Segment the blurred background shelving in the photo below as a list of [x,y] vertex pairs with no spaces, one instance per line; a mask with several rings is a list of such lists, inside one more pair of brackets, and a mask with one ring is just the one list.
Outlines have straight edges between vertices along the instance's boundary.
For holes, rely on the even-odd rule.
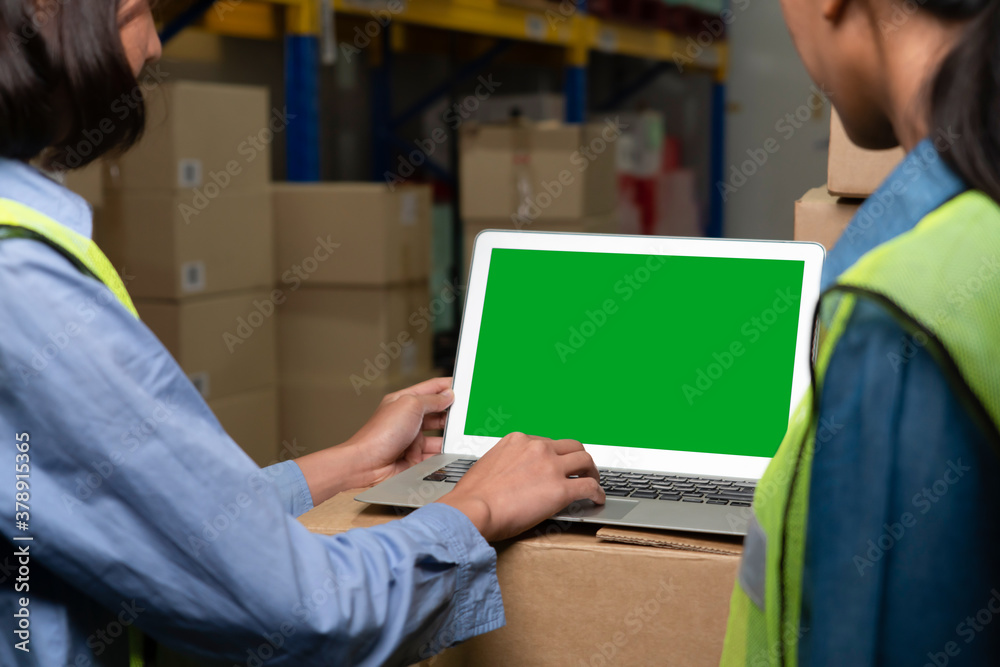
[[[542,112],[525,112],[530,117],[578,123],[654,108],[669,120],[667,130],[693,175],[699,232],[712,236],[723,236],[725,211],[720,190],[711,185],[722,179],[725,150],[726,77],[729,53],[719,6],[668,5],[664,0],[531,0],[351,0],[198,0],[189,4],[178,0],[162,8],[166,66],[178,77],[269,85],[273,105],[296,119],[273,141],[274,181],[385,181],[403,157],[419,149],[415,142],[441,128],[449,138],[406,179],[435,184],[435,282],[462,282],[465,239],[461,217],[458,124],[442,122],[442,113],[474,94],[480,75],[500,82],[503,97],[548,96],[555,102]],[[459,314],[457,309],[439,320],[438,360],[446,366],[452,353]]]

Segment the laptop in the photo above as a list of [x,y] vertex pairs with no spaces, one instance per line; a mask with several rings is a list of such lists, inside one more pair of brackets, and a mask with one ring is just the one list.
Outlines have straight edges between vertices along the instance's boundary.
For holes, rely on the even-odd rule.
[[561,520],[744,536],[755,486],[782,441],[791,415],[809,385],[815,310],[825,249],[814,243],[486,230],[475,238],[453,382],[455,400],[446,419],[442,452],[355,497],[361,502],[416,508],[444,496],[476,460],[509,432],[579,440],[595,459],[607,497],[606,505],[578,501],[553,517]]

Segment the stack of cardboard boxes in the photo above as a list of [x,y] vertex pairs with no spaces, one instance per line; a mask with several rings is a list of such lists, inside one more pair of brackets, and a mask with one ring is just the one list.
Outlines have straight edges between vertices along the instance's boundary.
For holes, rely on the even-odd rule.
[[850,141],[835,110],[831,114],[831,131],[828,166],[828,181],[826,185],[808,190],[795,205],[794,228],[794,240],[811,241],[824,245],[828,251],[833,247],[865,199],[873,193],[904,157],[902,148],[876,151],[861,149]]
[[106,163],[104,208],[95,227],[95,239],[122,275],[140,316],[178,361],[234,440],[259,464],[273,463],[278,453],[275,303],[272,296],[273,264],[273,234],[270,193],[270,109],[267,89],[172,81],[147,94],[147,132],[140,144],[117,160]]
[[615,230],[615,209],[617,202],[615,144],[622,135],[622,129],[613,123],[572,125],[549,122],[520,121],[493,125],[466,124],[460,134],[460,201],[467,272],[475,237],[484,229],[507,229],[579,232],[611,232]]
[[454,295],[429,296],[431,208],[431,189],[427,186],[387,186],[375,183],[330,183],[322,184],[281,184],[274,187],[278,290],[281,294],[279,333],[280,398],[282,439],[302,454],[347,441],[371,416],[384,395],[433,376],[432,339],[434,317],[441,312],[436,301],[454,299]]

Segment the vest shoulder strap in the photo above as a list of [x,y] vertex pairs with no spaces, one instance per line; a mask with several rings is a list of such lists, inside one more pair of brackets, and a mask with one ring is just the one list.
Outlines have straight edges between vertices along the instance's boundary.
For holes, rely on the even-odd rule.
[[62,246],[54,242],[47,237],[30,229],[8,225],[0,222],[0,240],[13,238],[31,240],[47,245],[60,254],[78,269],[82,273],[95,279],[100,280],[90,269],[73,254],[68,251]]
[[38,241],[48,245],[65,257],[81,272],[100,281],[109,288],[119,301],[133,316],[138,317],[137,312],[125,287],[111,263],[92,240],[73,231],[33,209],[12,200],[0,198],[0,240],[7,238],[22,238]]
[[[962,399],[969,403],[974,416],[1000,445],[1000,369],[995,358],[1000,339],[1000,207],[982,192],[968,191],[930,213],[912,230],[872,250],[841,276],[831,292],[851,292],[875,300],[888,309],[911,335],[915,346],[926,347],[934,356]],[[910,354],[901,343],[899,354],[888,362],[896,364],[907,363]]]

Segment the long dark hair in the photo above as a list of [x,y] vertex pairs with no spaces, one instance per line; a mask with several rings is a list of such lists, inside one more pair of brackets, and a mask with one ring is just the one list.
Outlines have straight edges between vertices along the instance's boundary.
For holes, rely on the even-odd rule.
[[932,84],[930,94],[932,126],[937,129],[947,130],[959,138],[941,154],[948,164],[971,186],[986,193],[995,201],[1000,202],[1000,43],[1000,0],[925,0],[923,8],[945,19],[971,19],[952,51],[946,56]]
[[[119,2],[115,0],[0,0],[0,156],[25,161],[41,156],[46,166],[53,168],[73,168],[83,166],[105,153],[127,149],[141,136],[145,121],[145,109],[140,99],[126,108],[119,103],[123,95],[132,95],[138,84],[129,64],[120,37]],[[117,108],[128,109],[128,114],[116,113]]]

